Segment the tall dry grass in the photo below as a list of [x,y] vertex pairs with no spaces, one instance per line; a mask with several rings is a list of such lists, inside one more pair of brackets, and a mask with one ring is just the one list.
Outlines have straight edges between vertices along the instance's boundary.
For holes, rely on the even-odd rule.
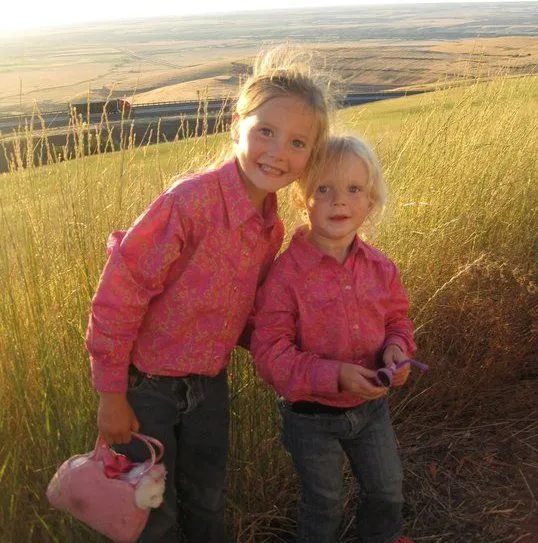
[[[413,425],[431,425],[439,421],[461,421],[500,386],[508,387],[533,370],[531,323],[536,299],[535,268],[538,80],[532,77],[515,80],[501,79],[422,97],[341,113],[344,124],[367,135],[380,154],[393,197],[376,244],[398,263],[410,295],[421,359],[431,364],[431,374],[413,381],[392,399],[397,431],[406,431]],[[94,443],[96,397],[90,386],[88,362],[83,342],[89,306],[105,258],[104,243],[111,229],[125,228],[168,183],[173,175],[207,162],[207,156],[217,152],[224,136],[205,137],[151,147],[128,146],[116,153],[85,157],[82,150],[75,160],[17,170],[0,177],[0,450],[0,542],[101,541],[81,525],[47,507],[43,491],[59,463],[72,454],[90,449]],[[280,446],[272,394],[259,383],[243,351],[236,352],[231,369],[232,409],[229,520],[237,541],[285,541],[293,530],[293,505],[297,490],[290,465]],[[288,226],[297,220],[285,194],[280,200]],[[413,526],[423,536],[433,536],[427,522]]]

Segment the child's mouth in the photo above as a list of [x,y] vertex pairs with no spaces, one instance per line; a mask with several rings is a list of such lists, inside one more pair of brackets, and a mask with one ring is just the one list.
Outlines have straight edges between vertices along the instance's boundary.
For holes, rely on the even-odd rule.
[[333,216],[329,217],[329,220],[334,221],[343,221],[348,219],[349,218],[348,216],[340,215],[335,215],[337,216]]
[[264,164],[260,164],[259,167],[263,173],[270,175],[280,176],[284,174],[283,170]]

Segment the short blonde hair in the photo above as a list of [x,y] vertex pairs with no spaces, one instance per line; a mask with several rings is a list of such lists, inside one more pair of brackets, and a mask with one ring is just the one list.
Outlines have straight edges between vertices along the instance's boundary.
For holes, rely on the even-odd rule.
[[322,180],[328,168],[337,168],[346,155],[352,154],[363,162],[368,172],[368,189],[372,204],[372,208],[360,230],[367,238],[373,238],[377,227],[384,212],[388,195],[387,188],[379,161],[371,146],[361,137],[354,135],[339,135],[328,138],[326,145],[322,151],[321,158],[322,163],[318,169],[307,172],[299,179],[296,189],[295,200],[302,209],[306,210],[308,202],[318,185]]

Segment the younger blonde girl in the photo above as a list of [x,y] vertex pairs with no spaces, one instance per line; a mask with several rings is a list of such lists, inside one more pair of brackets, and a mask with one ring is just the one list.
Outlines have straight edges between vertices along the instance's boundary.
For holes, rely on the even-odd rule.
[[[387,389],[374,385],[376,364],[380,361],[389,367],[410,357],[415,351],[411,322],[407,316],[408,302],[395,265],[382,253],[362,240],[357,233],[366,228],[372,231],[385,204],[386,190],[379,164],[371,148],[358,137],[334,137],[328,141],[323,167],[302,178],[299,193],[310,222],[297,230],[287,250],[277,259],[257,297],[252,350],[259,375],[281,395],[282,441],[291,455],[301,483],[301,495],[297,514],[299,543],[336,543],[343,510],[343,463],[345,454],[360,485],[360,506],[357,512],[358,530],[363,543],[411,543],[410,539],[402,535],[402,470],[386,399]],[[402,386],[407,379],[410,366],[404,366],[393,374],[393,385]]]

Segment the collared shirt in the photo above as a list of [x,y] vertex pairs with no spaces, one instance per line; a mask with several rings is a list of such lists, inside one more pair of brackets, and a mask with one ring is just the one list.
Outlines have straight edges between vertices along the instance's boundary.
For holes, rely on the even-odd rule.
[[409,357],[415,350],[411,323],[407,316],[408,299],[402,286],[396,266],[383,254],[356,237],[343,265],[318,249],[307,238],[307,230],[301,227],[295,234],[288,248],[274,263],[263,286],[258,290],[255,313],[255,330],[252,338],[251,347],[257,369],[262,378],[289,401],[312,401],[334,406],[349,407],[362,403],[363,399],[351,393],[338,391],[338,374],[342,362],[359,364],[372,369],[376,368],[376,356],[387,344],[397,344]]
[[113,232],[109,240],[109,256],[93,300],[86,341],[91,360],[93,384],[97,390],[107,392],[124,392],[127,387],[128,366],[131,361],[140,371],[157,375],[182,376],[189,374],[217,375],[229,362],[229,356],[241,333],[252,310],[256,291],[280,247],[283,237],[283,225],[277,214],[276,195],[270,194],[265,198],[263,217],[254,207],[240,178],[236,163],[232,161],[213,171],[206,172],[177,182],[154,201],[127,232]]

